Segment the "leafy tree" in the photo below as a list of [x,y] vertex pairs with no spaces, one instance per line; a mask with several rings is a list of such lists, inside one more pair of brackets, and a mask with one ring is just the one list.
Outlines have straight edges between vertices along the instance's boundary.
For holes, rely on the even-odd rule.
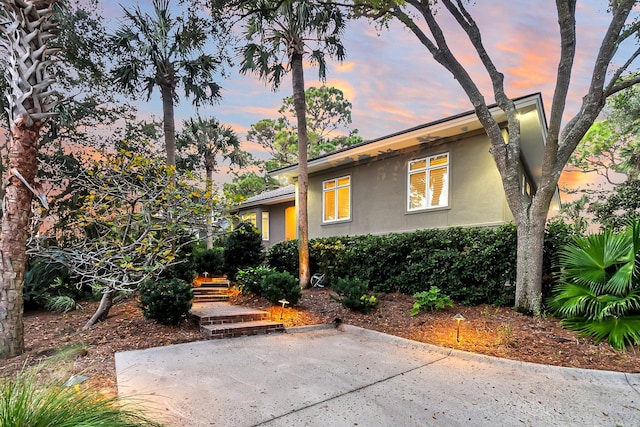
[[340,39],[345,25],[345,19],[340,9],[330,5],[306,0],[291,0],[277,1],[256,0],[248,2],[240,2],[242,8],[250,15],[244,26],[247,43],[242,50],[242,59],[241,72],[257,72],[259,76],[278,88],[285,73],[291,70],[294,108],[296,118],[299,172],[298,179],[298,225],[300,266],[299,281],[301,287],[307,287],[310,279],[309,264],[307,197],[308,190],[307,153],[308,142],[303,61],[305,54],[312,64],[318,65],[320,79],[324,79],[326,74],[325,55],[330,55],[342,61],[345,53]]
[[[334,136],[334,132],[338,130],[347,128],[351,123],[351,102],[344,97],[344,92],[335,87],[322,85],[318,88],[313,86],[307,89],[304,93],[307,106],[307,127],[322,141],[342,140],[344,139]],[[295,129],[292,119],[295,115],[294,105],[292,97],[287,97],[278,111],[282,115],[287,125]],[[359,132],[353,129],[348,135],[354,135]],[[323,152],[319,152],[312,155],[318,155],[323,154]],[[311,154],[314,149],[310,149]]]
[[[607,98],[639,82],[640,74],[624,78],[640,53],[639,49],[632,49],[628,57],[613,59],[621,44],[634,42],[640,23],[632,13],[638,2],[633,0],[611,1],[607,11],[610,15],[608,26],[599,46],[588,89],[583,96],[580,110],[562,127],[562,123],[576,52],[577,33],[575,0],[560,0],[556,2],[557,20],[559,24],[559,61],[556,73],[556,84],[550,109],[548,130],[545,141],[541,175],[534,197],[530,198],[522,191],[519,173],[523,169],[521,151],[521,131],[513,98],[506,93],[504,85],[505,76],[498,68],[484,44],[480,28],[463,0],[410,0],[400,1],[378,0],[356,0],[352,3],[359,13],[383,22],[388,19],[396,19],[410,30],[436,61],[449,71],[467,95],[492,144],[490,151],[501,176],[507,201],[516,223],[518,238],[516,292],[515,307],[525,312],[540,313],[542,302],[541,292],[544,230],[550,203],[556,190],[559,178],[571,155],[601,112]],[[471,76],[471,68],[465,67],[466,59],[452,51],[449,43],[455,30],[443,12],[447,12],[457,25],[458,33],[468,40],[487,74]],[[497,106],[507,115],[508,139],[504,138],[500,125],[491,113],[487,99],[495,99]],[[486,75],[491,79],[491,91],[486,91],[484,81]],[[448,25],[445,33],[443,26],[445,21]]]
[[226,196],[235,200],[233,201],[239,202],[260,193],[278,188],[278,182],[272,177],[268,175],[261,176],[253,171],[234,177],[231,183],[225,183],[223,187]]
[[628,179],[635,180],[639,178],[640,172],[640,88],[632,86],[608,98],[604,109],[605,118],[594,123],[584,137],[582,143],[577,147],[568,164],[585,172],[594,172],[605,178],[609,184],[615,185]]
[[27,230],[31,214],[31,202],[35,191],[35,182],[39,136],[44,120],[52,115],[53,101],[50,97],[50,87],[54,80],[46,74],[46,70],[56,50],[53,46],[57,27],[55,8],[56,0],[25,1],[19,0],[5,0],[0,7],[0,38],[1,60],[8,85],[6,94],[9,102],[8,116],[11,136],[8,145],[8,155],[7,172],[3,178],[4,185],[2,228],[0,239],[0,292],[2,296],[0,303],[0,358],[9,358],[21,354],[24,348],[23,303],[23,289],[26,259]]
[[117,88],[135,96],[145,93],[148,102],[155,88],[159,89],[162,100],[164,132],[167,164],[175,166],[175,129],[174,106],[179,100],[177,88],[181,86],[187,99],[193,97],[193,105],[198,106],[204,103],[212,103],[220,97],[220,86],[213,81],[213,77],[223,59],[203,52],[210,41],[205,20],[192,13],[174,19],[170,12],[170,0],[153,0],[154,15],[143,13],[138,6],[132,12],[123,7],[125,15],[123,24],[110,38],[112,50],[115,55],[114,61],[117,65],[112,72],[113,81]]
[[[344,96],[342,91],[334,87],[323,86],[319,88],[311,87],[305,91],[305,97],[307,112],[308,157],[316,157],[329,152],[361,142],[362,138],[357,135],[358,130],[352,130],[346,135],[335,134],[338,130],[346,128],[351,122],[351,104]],[[295,163],[297,159],[297,131],[296,126],[293,122],[295,117],[294,102],[292,97],[288,97],[283,100],[283,104],[279,110],[281,116],[276,120],[264,119],[252,125],[247,134],[247,140],[262,145],[274,158],[266,162],[267,171]]]
[[[212,197],[214,193],[213,180],[214,173],[217,169],[219,160],[227,160],[233,165],[242,167],[248,163],[249,154],[240,149],[240,143],[236,134],[230,127],[222,125],[214,118],[204,119],[199,116],[195,119],[190,119],[185,122],[183,131],[178,138],[178,149],[187,155],[180,159],[190,169],[203,165],[205,170],[205,197]],[[213,212],[207,216],[207,249],[213,249],[213,223],[212,218]]]
[[[74,222],[68,224],[64,234],[40,234],[30,242],[29,254],[66,266],[78,286],[89,285],[102,292],[102,300],[96,312],[87,323],[87,327],[107,318],[114,296],[119,291],[130,291],[145,280],[158,278],[166,268],[181,261],[175,257],[182,245],[188,245],[193,239],[186,238],[197,224],[202,224],[205,216],[211,209],[212,198],[204,196],[204,191],[190,184],[194,179],[193,175],[177,176],[174,169],[149,153],[145,144],[124,144],[116,153],[103,152],[90,169],[84,169],[76,179],[84,191],[79,195],[80,207],[75,213]],[[165,220],[170,215],[174,221]]]
[[600,224],[601,229],[618,231],[623,229],[628,224],[630,220],[640,217],[640,180],[634,179],[629,179],[623,183],[619,184],[614,187],[613,191],[607,194],[601,194],[598,199],[589,204],[588,211],[593,213],[597,222]]
[[249,142],[255,143],[265,148],[272,157],[264,163],[267,170],[275,169],[282,166],[292,164],[296,162],[298,149],[297,144],[297,132],[286,125],[282,118],[277,120],[269,119],[263,119],[251,125],[246,137]]

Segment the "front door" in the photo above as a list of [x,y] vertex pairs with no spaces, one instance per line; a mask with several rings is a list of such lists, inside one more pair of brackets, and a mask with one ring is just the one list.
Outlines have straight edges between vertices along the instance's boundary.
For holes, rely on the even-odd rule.
[[294,205],[285,209],[285,240],[296,240],[297,230],[296,209]]

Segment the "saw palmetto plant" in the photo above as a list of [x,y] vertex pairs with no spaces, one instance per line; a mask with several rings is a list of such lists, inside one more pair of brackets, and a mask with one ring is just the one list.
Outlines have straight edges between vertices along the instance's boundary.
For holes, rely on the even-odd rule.
[[565,247],[560,255],[561,278],[550,301],[550,307],[562,320],[563,325],[586,336],[591,336],[598,342],[606,339],[613,348],[623,349],[628,345],[637,345],[640,341],[640,222],[635,221],[629,224],[625,232],[619,233],[608,232],[586,236],[576,239],[575,243]]

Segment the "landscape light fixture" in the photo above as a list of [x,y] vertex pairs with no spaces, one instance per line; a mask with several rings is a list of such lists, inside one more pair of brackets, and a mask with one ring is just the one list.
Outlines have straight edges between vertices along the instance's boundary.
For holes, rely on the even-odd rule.
[[452,317],[455,319],[457,323],[456,342],[458,342],[459,344],[460,326],[461,321],[465,320],[465,318],[459,313]]
[[286,304],[289,304],[289,302],[285,299],[284,298],[278,301],[278,302],[282,304],[281,311],[281,315],[280,320],[284,319],[283,318],[283,312]]

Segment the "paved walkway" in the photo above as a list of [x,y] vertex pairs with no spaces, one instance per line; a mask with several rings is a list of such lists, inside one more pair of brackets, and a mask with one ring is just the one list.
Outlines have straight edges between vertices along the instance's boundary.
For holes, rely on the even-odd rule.
[[173,426],[395,426],[640,426],[640,375],[553,367],[505,360],[440,348],[350,326],[344,325],[339,329],[307,328],[301,332],[197,342],[116,354],[116,368],[120,395],[130,394],[148,401],[151,415]]

